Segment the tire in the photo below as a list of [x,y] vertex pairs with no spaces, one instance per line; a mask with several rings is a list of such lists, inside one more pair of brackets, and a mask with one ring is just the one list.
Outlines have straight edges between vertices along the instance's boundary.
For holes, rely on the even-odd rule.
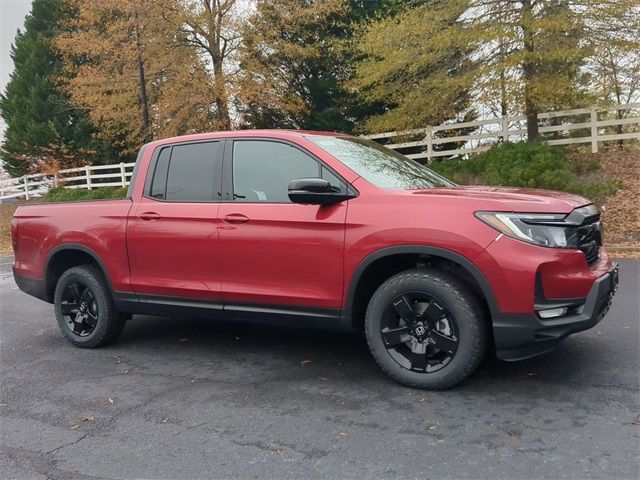
[[365,319],[365,334],[372,355],[384,372],[397,382],[411,387],[434,390],[447,389],[461,382],[475,371],[483,358],[489,342],[487,321],[484,309],[478,300],[461,281],[447,273],[423,268],[405,271],[386,280],[376,291],[369,302]]
[[105,345],[114,340],[121,334],[125,321],[123,316],[117,312],[107,285],[101,271],[96,267],[89,265],[81,265],[69,269],[62,274],[56,286],[54,297],[54,305],[56,317],[62,333],[67,340],[74,345],[81,348],[95,348]]

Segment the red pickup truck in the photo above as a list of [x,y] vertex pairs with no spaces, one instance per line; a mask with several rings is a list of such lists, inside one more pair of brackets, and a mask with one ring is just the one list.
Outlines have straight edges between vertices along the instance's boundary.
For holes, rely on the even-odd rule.
[[63,335],[76,347],[95,348],[117,338],[131,314],[192,315],[319,326],[347,330],[364,330],[373,357],[388,375],[405,385],[434,389],[451,387],[473,372],[489,348],[504,360],[518,360],[550,350],[569,334],[592,327],[606,315],[618,283],[618,270],[603,250],[600,214],[588,200],[569,194],[535,190],[458,186],[408,158],[368,140],[333,133],[267,130],[201,134],[154,141],[141,148],[126,199],[19,206],[12,222],[15,280],[21,290],[52,304]]

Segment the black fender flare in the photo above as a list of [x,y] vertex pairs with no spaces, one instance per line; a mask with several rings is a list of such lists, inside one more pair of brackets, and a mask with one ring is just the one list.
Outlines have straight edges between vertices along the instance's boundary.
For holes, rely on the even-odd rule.
[[374,262],[385,257],[400,254],[417,254],[440,257],[457,264],[468,272],[480,287],[488,305],[492,319],[500,316],[500,312],[494,291],[485,276],[473,262],[464,256],[456,252],[444,248],[425,245],[403,245],[398,246],[386,247],[373,252],[366,256],[360,263],[355,270],[349,283],[345,306],[342,311],[341,323],[344,328],[348,329],[352,329],[352,320],[355,295],[358,285],[363,274],[370,265]]
[[46,266],[44,271],[45,291],[48,295],[50,285],[49,284],[49,273],[54,256],[62,251],[73,250],[81,251],[92,257],[101,270],[104,277],[107,282],[110,291],[113,292],[111,281],[104,263],[96,252],[84,245],[73,243],[66,243],[55,246],[48,254]]

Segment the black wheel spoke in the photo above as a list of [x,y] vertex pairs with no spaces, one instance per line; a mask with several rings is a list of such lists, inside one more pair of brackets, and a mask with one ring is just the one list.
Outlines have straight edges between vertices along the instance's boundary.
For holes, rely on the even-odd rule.
[[77,305],[74,303],[64,303],[62,304],[61,305],[61,311],[64,316],[70,316],[74,315],[77,311]]
[[409,357],[409,360],[411,365],[410,370],[419,370],[424,371],[427,366],[427,353],[414,353],[412,352]]
[[409,302],[406,296],[404,295],[393,302],[393,306],[396,312],[408,325],[412,325],[416,320],[416,315]]
[[446,352],[450,354],[454,352],[457,346],[457,341],[455,338],[449,337],[445,335],[440,332],[434,330],[431,333],[430,337],[434,345],[438,350]]
[[387,348],[392,348],[404,343],[410,341],[409,328],[406,326],[393,329],[387,328],[383,329],[381,333],[384,341]]
[[436,322],[441,319],[444,313],[444,308],[434,301],[431,301],[426,309],[422,315],[422,316],[430,325],[435,326]]
[[87,287],[80,298],[81,301],[88,303],[93,299],[92,294],[89,288]]
[[89,311],[88,313],[87,311],[87,316],[85,320],[85,323],[91,327],[94,328],[97,323],[97,317],[95,316]]

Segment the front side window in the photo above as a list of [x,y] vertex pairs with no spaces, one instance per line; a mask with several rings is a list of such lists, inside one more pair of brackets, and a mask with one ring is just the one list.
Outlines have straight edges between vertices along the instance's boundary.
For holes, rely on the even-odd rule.
[[235,201],[242,202],[256,202],[289,203],[288,186],[291,180],[303,178],[324,178],[330,181],[333,186],[340,189],[345,188],[342,181],[325,167],[321,166],[317,161],[297,148],[288,144],[273,141],[253,140],[235,140],[233,146],[233,184]]
[[178,145],[163,148],[160,153],[156,162],[149,195],[154,198],[172,201],[194,202],[212,201],[218,197],[214,196],[215,186],[219,180],[217,172],[218,150],[221,142],[205,142],[199,143]]
[[369,182],[381,188],[394,189],[420,189],[455,186],[454,184],[426,167],[401,154],[370,140],[348,137],[318,136],[311,135],[306,138],[320,147]]

